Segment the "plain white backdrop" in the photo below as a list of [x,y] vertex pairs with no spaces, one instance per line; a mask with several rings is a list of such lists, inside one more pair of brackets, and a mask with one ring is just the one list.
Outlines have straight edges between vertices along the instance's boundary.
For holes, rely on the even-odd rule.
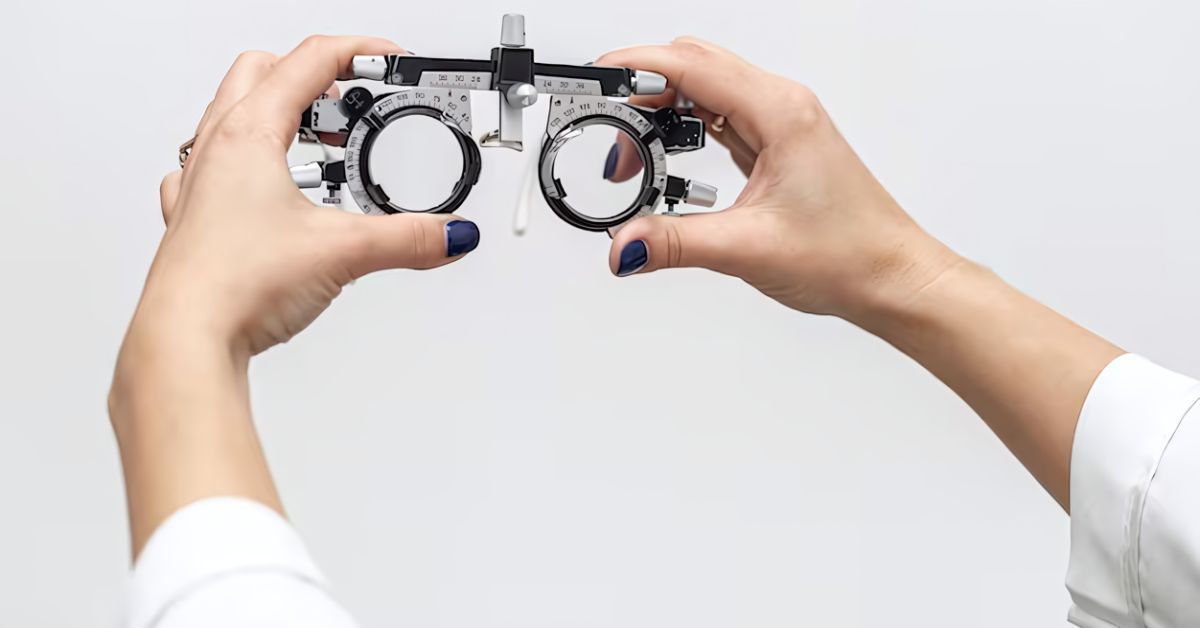
[[[508,231],[525,157],[486,149],[482,179],[461,214],[481,224],[483,243],[466,261],[434,273],[392,272],[359,281],[301,337],[256,359],[251,370],[256,419],[288,510],[345,603],[365,626],[527,627],[544,626],[683,626],[992,627],[1064,625],[1068,520],[964,404],[919,367],[881,342],[839,321],[790,312],[732,279],[693,270],[618,280],[608,274],[606,236],[576,231],[536,205],[529,236],[517,239]],[[150,1],[20,3],[0,18],[0,61],[9,94],[0,102],[6,147],[1,155],[0,287],[0,625],[18,627],[112,625],[119,615],[129,555],[120,469],[104,406],[113,360],[162,229],[156,190],[230,62],[243,49],[287,50],[310,32],[378,34],[430,56],[487,56],[505,11],[526,13],[530,43],[542,60],[581,64],[612,48],[694,34],[727,45],[757,63],[812,86],[868,165],[923,226],[1032,294],[1126,347],[1176,369],[1200,373],[1196,336],[1200,158],[1200,6],[1193,2],[744,0],[737,3],[609,2]],[[676,162],[733,200],[742,178],[718,147]],[[526,137],[535,142],[545,119],[530,113]]]

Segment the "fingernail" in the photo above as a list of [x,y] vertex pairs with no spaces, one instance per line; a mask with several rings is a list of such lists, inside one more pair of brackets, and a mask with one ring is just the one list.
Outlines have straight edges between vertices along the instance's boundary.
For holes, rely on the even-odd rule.
[[470,221],[454,220],[445,224],[447,257],[454,257],[468,253],[476,248],[480,240],[480,233],[476,224]]
[[620,148],[619,144],[614,143],[607,155],[604,167],[603,178],[607,180],[611,179],[615,172],[620,154]]
[[641,240],[634,240],[625,245],[620,254],[619,266],[617,273],[617,277],[625,277],[636,273],[643,269],[647,264],[648,260],[648,251],[646,243]]

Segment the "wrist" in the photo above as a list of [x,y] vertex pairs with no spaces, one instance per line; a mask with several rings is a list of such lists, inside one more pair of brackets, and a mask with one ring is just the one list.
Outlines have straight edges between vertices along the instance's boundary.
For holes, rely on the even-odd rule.
[[884,252],[874,257],[865,280],[858,282],[842,318],[877,335],[881,335],[884,328],[909,318],[928,289],[968,267],[974,267],[973,263],[962,257],[915,225],[910,225],[885,248]]
[[119,353],[108,400],[111,419],[119,439],[125,430],[144,416],[154,417],[155,413],[140,412],[138,408],[155,405],[167,397],[186,394],[191,390],[216,381],[239,383],[247,379],[249,355],[230,340],[228,335],[196,317],[193,313],[163,311],[148,305],[144,299],[131,323]]
[[156,527],[178,508],[198,499],[220,495],[243,496],[282,510],[254,430],[249,407],[248,354],[188,316],[140,307],[121,348],[108,400],[110,418],[120,453],[125,476],[133,549],[136,556]]
[[206,281],[204,273],[179,268],[175,265],[156,259],[130,324],[128,336],[151,339],[158,343],[174,344],[185,338],[217,347],[227,347],[232,353],[238,338],[234,324],[222,316],[234,309],[227,306],[233,299],[223,289]]

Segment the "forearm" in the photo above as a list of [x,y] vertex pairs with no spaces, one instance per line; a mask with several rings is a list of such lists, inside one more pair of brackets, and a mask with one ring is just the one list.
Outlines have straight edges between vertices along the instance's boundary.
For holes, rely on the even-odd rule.
[[133,550],[135,558],[158,525],[179,508],[202,498],[221,495],[246,497],[283,511],[250,417],[247,374],[248,358],[200,334],[187,334],[174,330],[151,330],[135,321],[120,355],[109,400],[110,415],[120,448],[125,478]]
[[926,279],[910,291],[898,289],[877,300],[856,323],[903,351],[944,382],[972,407],[1063,508],[1069,510],[1069,483],[1071,451],[1075,427],[1084,400],[1099,372],[1123,351],[1013,288],[989,270],[967,260],[957,259],[932,279]]

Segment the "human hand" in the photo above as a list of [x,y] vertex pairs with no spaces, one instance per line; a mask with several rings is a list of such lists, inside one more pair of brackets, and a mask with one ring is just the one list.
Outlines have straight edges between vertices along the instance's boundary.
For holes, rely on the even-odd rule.
[[[611,271],[622,276],[676,267],[702,267],[739,277],[783,304],[799,310],[857,319],[879,299],[903,299],[956,263],[958,257],[921,230],[872,175],[843,138],[813,93],[802,85],[763,70],[708,42],[682,37],[669,45],[636,47],[606,54],[596,64],[651,70],[665,75],[673,88],[664,95],[634,99],[635,103],[662,107],[674,102],[676,88],[696,103],[695,114],[706,121],[709,134],[728,149],[735,163],[748,177],[748,183],[734,203],[725,211],[681,217],[650,216],[631,222],[615,235],[609,259]],[[642,170],[635,152],[618,141],[616,160],[606,172],[614,180],[626,180]],[[726,118],[723,127],[712,124],[720,116]]]
[[404,52],[392,42],[373,38],[316,36],[309,38],[282,59],[265,52],[244,52],[233,65],[197,128],[197,142],[184,170],[167,175],[161,186],[162,209],[167,229],[151,269],[132,329],[168,327],[178,333],[208,333],[247,357],[285,341],[309,325],[353,279],[384,268],[428,269],[454,261],[476,247],[480,236],[475,224],[445,215],[404,214],[380,217],[345,213],[313,205],[291,180],[285,156],[305,107],[347,74],[353,55]]
[[117,362],[108,404],[125,471],[132,545],[136,555],[159,524],[184,505],[209,496],[239,496],[284,512],[251,421],[247,375],[249,357],[300,332],[323,311],[346,283],[369,272],[389,268],[430,268],[452,262],[476,247],[480,235],[474,224],[448,216],[416,214],[365,216],[314,206],[292,181],[285,156],[304,109],[346,71],[354,55],[403,52],[397,45],[379,39],[313,36],[283,58],[257,51],[241,55],[228,73],[198,127],[196,145],[183,170],[166,176],[160,190],[166,230]]

